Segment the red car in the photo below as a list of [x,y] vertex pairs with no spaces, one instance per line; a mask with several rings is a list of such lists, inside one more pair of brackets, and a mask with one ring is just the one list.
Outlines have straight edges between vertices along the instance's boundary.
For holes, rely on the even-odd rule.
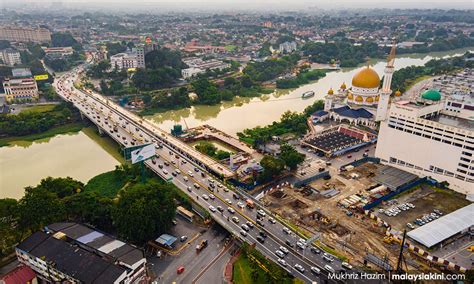
[[180,274],[184,272],[184,266],[181,266],[177,268],[177,274]]
[[352,155],[348,155],[347,158],[352,158]]

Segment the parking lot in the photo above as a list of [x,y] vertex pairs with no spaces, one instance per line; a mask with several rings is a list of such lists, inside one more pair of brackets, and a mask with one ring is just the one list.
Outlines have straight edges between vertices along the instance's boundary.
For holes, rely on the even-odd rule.
[[[376,214],[389,224],[395,229],[401,231],[406,228],[408,231],[413,228],[407,227],[407,223],[411,223],[414,229],[420,225],[415,224],[416,219],[422,219],[426,224],[427,219],[423,220],[423,216],[431,215],[433,213],[439,216],[447,214],[471,203],[461,195],[456,193],[456,192],[438,189],[435,189],[428,185],[422,184],[419,188],[417,187],[401,195],[397,198],[384,203],[383,205],[379,206],[375,209]],[[399,209],[399,213],[389,217],[384,211],[410,202],[415,207],[404,210]]]

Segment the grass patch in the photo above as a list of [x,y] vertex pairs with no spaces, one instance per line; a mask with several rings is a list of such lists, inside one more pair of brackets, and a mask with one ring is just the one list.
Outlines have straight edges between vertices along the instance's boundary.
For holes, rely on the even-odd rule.
[[21,113],[34,113],[51,112],[56,106],[56,104],[48,104],[44,105],[36,105],[30,106],[26,108],[21,110]]
[[347,257],[339,253],[334,249],[321,243],[320,241],[316,241],[316,244],[322,249],[326,252],[331,254],[335,256],[341,260],[343,261],[347,261]]
[[123,188],[127,181],[124,177],[119,174],[115,170],[113,171],[106,172],[92,178],[92,179],[88,181],[83,191],[87,191],[96,192],[102,196],[111,197],[115,197],[121,188]]
[[235,45],[228,45],[226,46],[225,47],[226,51],[232,52],[233,51],[238,47]]
[[36,140],[48,138],[53,137],[60,134],[63,134],[79,132],[84,126],[82,123],[71,123],[52,128],[44,132],[23,136],[16,136],[10,137],[0,138],[0,147],[11,145],[18,141],[23,141],[32,142]]
[[[265,273],[262,269],[257,266],[253,269],[251,262],[245,254],[241,254],[233,266],[233,282],[236,283],[243,284],[262,283],[266,283]],[[251,275],[254,273],[256,275]]]

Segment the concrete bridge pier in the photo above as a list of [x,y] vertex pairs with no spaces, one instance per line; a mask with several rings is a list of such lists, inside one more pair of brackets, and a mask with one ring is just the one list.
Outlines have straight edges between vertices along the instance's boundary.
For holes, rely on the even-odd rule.
[[105,134],[105,132],[101,127],[97,126],[99,133],[100,136],[104,136]]

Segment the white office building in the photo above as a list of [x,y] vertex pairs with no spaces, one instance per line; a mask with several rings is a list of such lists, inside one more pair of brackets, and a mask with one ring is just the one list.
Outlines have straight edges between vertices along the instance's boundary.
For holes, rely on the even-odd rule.
[[110,57],[110,61],[112,69],[116,69],[119,70],[133,68],[138,68],[138,61],[137,56],[133,54],[123,53],[119,53]]
[[296,50],[297,49],[297,45],[295,41],[287,42],[289,41],[285,42],[284,42],[279,45],[279,52],[282,53],[290,53]]
[[9,66],[14,66],[22,63],[20,54],[21,53],[16,50],[9,48],[0,51],[0,58],[3,62],[5,64]]
[[386,120],[381,122],[377,146],[375,154],[384,163],[421,176],[428,176],[440,182],[447,181],[452,189],[465,194],[474,194],[474,98],[469,95],[462,98],[451,96],[443,99],[440,93],[436,90],[429,90],[424,92],[417,101],[400,101],[392,103]]
[[182,78],[187,79],[195,76],[198,74],[204,73],[208,70],[223,70],[232,66],[228,63],[224,62],[214,59],[207,60],[203,60],[200,58],[192,57],[183,59],[183,62],[189,67],[182,70]]

